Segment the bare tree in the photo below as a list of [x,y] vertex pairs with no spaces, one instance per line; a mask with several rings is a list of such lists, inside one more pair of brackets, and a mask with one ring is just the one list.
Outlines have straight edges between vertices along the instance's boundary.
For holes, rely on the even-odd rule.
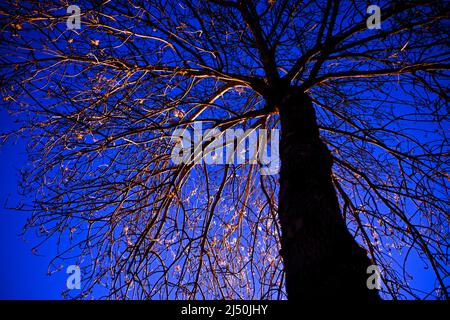
[[[224,298],[269,299],[314,297],[378,299],[378,291],[366,288],[367,267],[374,263],[382,269],[382,295],[386,297],[425,297],[448,298],[448,226],[449,190],[447,129],[448,125],[448,6],[441,0],[388,1],[381,6],[381,29],[367,29],[367,1],[309,0],[269,0],[253,1],[227,0],[77,1],[81,11],[81,29],[68,29],[67,1],[8,1],[0,3],[1,39],[0,52],[2,105],[17,116],[21,129],[3,134],[4,141],[18,135],[28,138],[29,164],[22,172],[25,205],[19,209],[33,212],[26,229],[36,231],[44,240],[56,239],[59,248],[50,267],[57,269],[66,259],[75,259],[83,268],[82,297],[123,298]],[[170,157],[176,142],[170,138],[175,129],[190,129],[199,120],[209,129],[235,129],[281,128],[281,175],[260,175],[261,163],[214,165],[195,163],[175,164]],[[436,283],[432,292],[419,292],[409,285],[408,259],[411,253],[417,254],[434,273]]]

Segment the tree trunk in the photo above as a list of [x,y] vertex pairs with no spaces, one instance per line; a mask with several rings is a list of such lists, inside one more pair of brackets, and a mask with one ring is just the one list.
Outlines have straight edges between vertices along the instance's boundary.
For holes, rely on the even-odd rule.
[[378,290],[369,290],[366,284],[368,277],[367,268],[371,263],[364,249],[359,246],[348,230],[341,214],[337,197],[331,178],[332,158],[329,150],[320,138],[315,112],[310,98],[306,95],[290,89],[278,106],[281,120],[281,136],[280,153],[281,161],[279,207],[279,216],[282,230],[281,255],[284,261],[288,300],[324,298],[337,299],[379,300]]

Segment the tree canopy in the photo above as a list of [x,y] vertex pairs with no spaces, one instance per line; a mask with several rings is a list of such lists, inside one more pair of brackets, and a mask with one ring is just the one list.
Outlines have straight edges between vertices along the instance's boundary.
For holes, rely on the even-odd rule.
[[[261,164],[174,164],[171,158],[174,129],[190,129],[200,120],[206,128],[229,129],[279,128],[279,115],[270,100],[276,83],[288,83],[311,96],[317,115],[321,136],[334,158],[333,180],[348,228],[382,270],[382,290],[384,297],[448,298],[448,211],[449,207],[448,82],[448,4],[441,0],[381,1],[381,29],[367,29],[368,1],[348,0],[265,0],[257,1],[225,0],[77,1],[81,11],[81,29],[67,29],[67,1],[6,1],[0,3],[0,53],[2,106],[14,114],[21,126],[15,132],[5,132],[2,140],[27,137],[29,164],[22,171],[23,207],[32,213],[26,228],[40,235],[43,241],[54,238],[59,244],[50,268],[57,269],[65,260],[75,261],[83,267],[82,297],[124,298],[212,298],[279,299],[285,297],[283,267],[279,252],[280,231],[277,215],[278,176],[260,174]],[[431,292],[421,292],[410,286],[409,258],[417,255],[437,279]]]

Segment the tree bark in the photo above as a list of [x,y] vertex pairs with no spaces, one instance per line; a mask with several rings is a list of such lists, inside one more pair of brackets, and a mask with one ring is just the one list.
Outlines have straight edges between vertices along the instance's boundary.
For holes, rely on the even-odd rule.
[[359,246],[348,230],[341,212],[331,175],[332,163],[331,153],[320,138],[315,112],[310,97],[291,88],[287,92],[278,105],[281,121],[281,134],[280,153],[281,161],[279,207],[279,217],[282,230],[281,253],[284,263],[288,300],[324,298],[338,300],[348,299],[367,300],[380,300],[377,290],[369,290],[366,283],[368,278],[367,267],[372,264],[363,248]]

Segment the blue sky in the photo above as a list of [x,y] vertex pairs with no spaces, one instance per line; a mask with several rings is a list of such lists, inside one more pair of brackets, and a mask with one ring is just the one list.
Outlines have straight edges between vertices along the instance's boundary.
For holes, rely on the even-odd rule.
[[[31,233],[27,234],[25,238],[21,237],[22,229],[29,214],[25,212],[21,212],[5,209],[20,202],[17,190],[20,165],[25,164],[26,160],[24,143],[20,141],[15,145],[9,142],[0,148],[0,177],[1,181],[0,188],[0,235],[1,239],[0,254],[0,299],[61,299],[61,291],[65,289],[66,274],[64,270],[49,276],[47,274],[49,262],[52,256],[52,248],[46,247],[36,255],[31,252],[38,240]],[[0,125],[3,130],[14,127],[11,118],[2,110],[0,114]]]

